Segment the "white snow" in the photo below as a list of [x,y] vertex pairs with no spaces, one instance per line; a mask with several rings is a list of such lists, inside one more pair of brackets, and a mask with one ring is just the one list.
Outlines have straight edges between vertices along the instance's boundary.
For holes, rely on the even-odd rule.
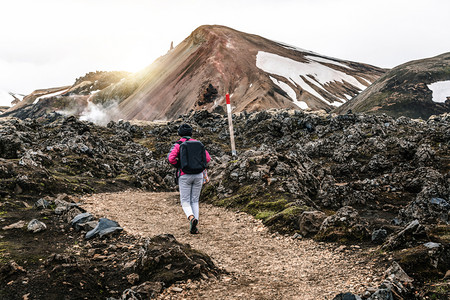
[[[312,88],[312,84],[327,93],[329,92],[322,86],[328,83],[336,81],[344,82],[345,81],[351,84],[361,90],[365,90],[366,86],[362,84],[352,76],[326,66],[315,60],[310,60],[306,63],[297,61],[274,54],[262,51],[259,51],[256,57],[256,66],[266,72],[272,74],[284,77],[292,83],[318,98],[324,101],[326,101],[317,91]],[[307,83],[302,77],[306,78]],[[327,59],[318,59],[323,61]],[[310,77],[311,75],[315,80]]]
[[348,66],[341,63],[337,62],[336,61],[321,57],[307,55],[307,56],[304,57],[311,61],[321,62],[325,63],[332,64],[343,67],[349,69],[353,69]]
[[318,53],[308,50],[291,45],[283,42],[275,41],[273,42],[275,42],[283,47],[283,48],[293,50],[300,52],[311,53],[309,54],[319,55]]
[[331,103],[329,103],[333,106],[338,107],[342,105],[344,103],[336,101],[335,101]]
[[447,99],[447,97],[450,97],[450,80],[448,81],[441,81],[433,83],[428,85],[428,87],[432,92],[432,101],[437,102],[444,103]]
[[271,76],[269,76],[272,81],[277,85],[284,91],[288,94],[288,96],[292,99],[294,104],[295,104],[302,109],[306,109],[309,108],[306,102],[297,100],[296,92],[287,84],[281,81],[279,81]]
[[68,90],[62,90],[64,91],[59,91],[44,95],[39,97],[34,100],[33,104],[35,104],[41,100],[42,99],[48,98],[60,95],[66,92]]
[[348,99],[346,100],[350,100],[354,97],[353,96],[346,94],[343,95]]

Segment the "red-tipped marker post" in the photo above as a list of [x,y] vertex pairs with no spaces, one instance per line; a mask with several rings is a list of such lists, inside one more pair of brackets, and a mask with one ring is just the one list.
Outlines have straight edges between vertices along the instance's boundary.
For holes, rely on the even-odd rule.
[[226,95],[226,98],[227,110],[229,127],[231,146],[232,152],[232,156],[236,156],[235,144],[234,139],[234,134],[232,120],[231,107],[230,96],[228,92]]

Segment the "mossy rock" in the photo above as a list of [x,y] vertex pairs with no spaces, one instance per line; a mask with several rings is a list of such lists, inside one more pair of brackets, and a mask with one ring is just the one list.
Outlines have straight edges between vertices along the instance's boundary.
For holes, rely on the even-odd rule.
[[293,204],[282,211],[277,213],[270,217],[264,220],[264,224],[268,226],[274,230],[284,234],[291,233],[295,232],[299,230],[299,219],[302,213],[306,210],[305,207],[300,207]]
[[334,227],[330,227],[324,230],[319,231],[319,233],[314,236],[314,239],[318,241],[337,242],[343,243],[356,242],[360,242],[364,241],[369,240],[370,236],[365,230],[361,230],[361,228],[357,227],[349,227],[342,224],[342,225]]
[[[443,278],[449,266],[449,262],[440,262],[436,261],[436,257],[429,254],[433,251],[428,248],[422,245],[416,247],[407,249],[400,250],[393,253],[393,257],[400,265],[404,269],[407,274],[416,279],[422,282],[426,282],[428,280],[434,280]],[[447,251],[447,256],[443,255],[442,257],[448,257],[449,248],[447,245],[446,249],[440,251]]]

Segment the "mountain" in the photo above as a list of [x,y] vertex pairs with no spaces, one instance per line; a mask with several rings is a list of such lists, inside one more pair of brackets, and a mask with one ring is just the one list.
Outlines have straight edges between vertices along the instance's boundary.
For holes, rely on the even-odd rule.
[[432,115],[450,112],[450,52],[430,58],[412,61],[396,67],[389,71],[376,81],[368,88],[354,98],[333,111],[337,113],[344,113],[350,110],[354,112],[383,113],[396,117],[401,116],[406,116],[414,118],[427,118]]
[[106,72],[102,71],[90,72],[76,79],[74,84],[70,86],[66,86],[51,88],[39,89],[34,91],[20,100],[17,96],[10,93],[14,98],[14,106],[7,108],[1,116],[3,117],[7,116],[16,117],[23,119],[28,118],[36,118],[41,117],[48,113],[55,111],[65,112],[67,114],[79,115],[83,113],[88,105],[89,100],[94,94],[107,87],[118,82],[130,75],[130,73],[121,71]]
[[[84,115],[98,112],[110,119],[170,120],[190,111],[206,109],[211,111],[225,104],[225,94],[230,93],[234,112],[257,111],[273,108],[320,110],[330,111],[346,102],[358,94],[383,74],[386,70],[365,64],[332,58],[222,26],[214,25],[206,25],[198,28],[175,48],[171,48],[169,52],[141,71],[133,74],[122,72],[91,72],[80,78],[71,86],[36,90],[6,112],[1,116],[15,116],[20,118],[39,117],[54,110],[67,114]],[[86,119],[95,121],[95,117]]]
[[207,109],[211,110],[218,106],[225,104],[225,94],[230,93],[234,112],[255,111],[271,108],[296,108],[328,111],[344,103],[362,91],[386,71],[370,65],[331,58],[308,51],[222,26],[200,26],[180,44],[145,69],[124,80],[101,91],[94,96],[92,101],[96,103],[104,103],[114,99],[120,102],[119,107],[122,119],[140,119],[145,120],[172,119],[191,110]]

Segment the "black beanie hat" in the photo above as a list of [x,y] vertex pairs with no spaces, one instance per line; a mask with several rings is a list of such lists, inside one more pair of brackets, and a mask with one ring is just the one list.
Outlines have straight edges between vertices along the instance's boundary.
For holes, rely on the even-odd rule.
[[183,124],[179,127],[178,131],[178,135],[182,137],[185,136],[191,136],[192,134],[192,127],[189,125],[187,124]]

